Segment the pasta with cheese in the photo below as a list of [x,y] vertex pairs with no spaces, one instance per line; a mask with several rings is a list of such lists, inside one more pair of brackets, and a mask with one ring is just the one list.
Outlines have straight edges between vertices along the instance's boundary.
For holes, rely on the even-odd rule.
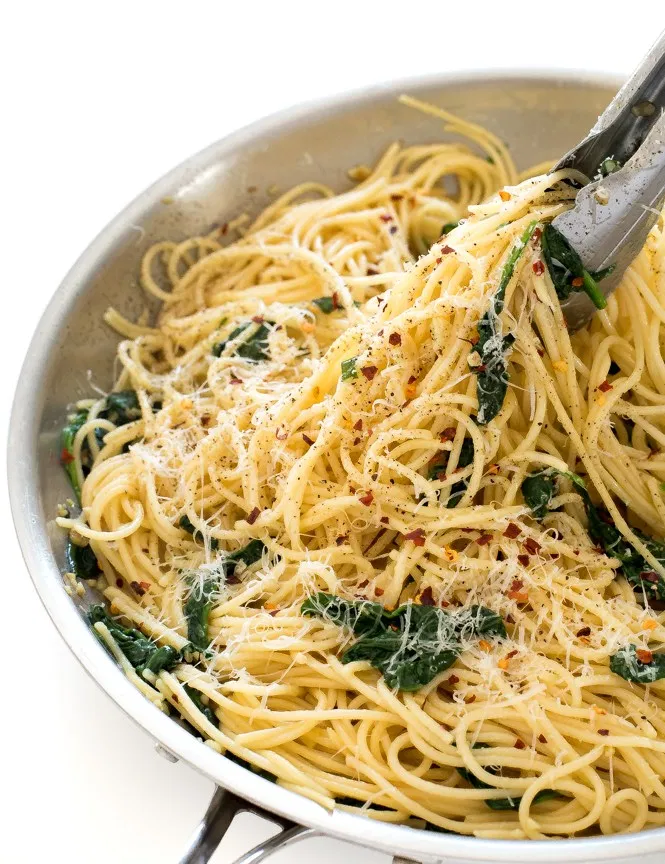
[[484,837],[529,839],[640,830],[665,824],[665,664],[657,651],[665,641],[665,550],[658,541],[665,533],[665,239],[661,218],[607,306],[581,332],[569,333],[543,250],[543,233],[554,217],[570,207],[581,177],[570,170],[520,176],[499,138],[442,110],[406,101],[440,116],[453,142],[389,148],[373,169],[357,169],[354,188],[339,194],[312,181],[279,197],[252,224],[152,246],[143,260],[140,285],[163,305],[154,326],[130,323],[111,308],[106,320],[122,334],[114,394],[78,404],[63,454],[82,506],[57,520],[71,534],[70,569],[98,586],[110,607],[92,612],[93,628],[133,682],[160,708],[182,718],[209,745],[327,808],[342,807],[375,819]]

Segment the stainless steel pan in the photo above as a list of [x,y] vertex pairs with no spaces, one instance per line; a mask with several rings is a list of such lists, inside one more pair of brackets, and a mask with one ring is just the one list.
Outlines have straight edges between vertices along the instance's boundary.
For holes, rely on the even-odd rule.
[[617,82],[578,74],[482,74],[397,83],[290,110],[247,128],[197,154],[145,191],[98,236],[70,271],[44,313],[23,366],[13,408],[9,438],[9,481],[12,509],[22,550],[37,591],[60,633],[84,667],[116,703],[152,736],[166,755],[182,759],[215,781],[220,787],[182,862],[206,862],[238,809],[249,809],[271,816],[285,831],[245,860],[256,861],[284,843],[312,833],[323,833],[421,862],[566,862],[614,861],[656,864],[665,856],[665,828],[635,835],[547,842],[497,841],[418,831],[336,811],[331,813],[219,756],[150,704],[125,678],[88,629],[78,608],[62,589],[64,536],[52,525],[57,503],[70,495],[58,458],[60,429],[69,402],[89,394],[88,369],[96,382],[110,387],[116,336],[102,322],[102,314],[110,303],[130,316],[138,311],[136,277],[142,253],[157,238],[181,238],[204,230],[245,210],[256,211],[268,202],[267,189],[275,183],[282,189],[300,181],[318,179],[340,190],[349,186],[346,169],[355,163],[372,163],[393,139],[423,143],[442,138],[440,122],[400,105],[395,98],[405,91],[486,125],[508,142],[519,167],[559,156],[581,139],[617,89]]

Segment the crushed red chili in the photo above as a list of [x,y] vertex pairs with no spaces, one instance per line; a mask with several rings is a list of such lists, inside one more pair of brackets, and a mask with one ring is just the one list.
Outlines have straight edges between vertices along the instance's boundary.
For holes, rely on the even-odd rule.
[[375,595],[376,596],[381,597],[379,596],[383,596],[385,590],[379,587],[375,587],[374,591]]
[[388,524],[389,522],[389,518],[388,516],[384,516],[380,518],[380,522],[383,524]]
[[543,261],[538,260],[533,263],[532,267],[533,271],[537,275],[543,275],[545,268]]
[[422,528],[418,528],[404,535],[406,540],[411,540],[414,544],[414,545],[422,547],[425,543],[425,533]]
[[382,222],[388,222],[392,221],[393,218],[391,214],[387,213],[384,213],[379,215]]
[[598,386],[598,390],[604,393],[608,392],[608,391],[612,390],[612,385],[606,380],[605,380]]
[[63,448],[60,455],[60,460],[62,464],[67,465],[74,461],[74,457],[67,449]]
[[260,515],[261,511],[259,507],[254,507],[251,511],[246,518],[247,524],[254,524]]
[[456,431],[455,427],[448,427],[442,431],[439,436],[441,441],[451,441],[455,438]]
[[122,588],[124,584],[123,578],[119,577],[116,580],[116,585],[118,588]]
[[504,536],[508,537],[510,539],[514,539],[519,536],[521,532],[521,528],[516,524],[511,522],[509,524],[504,532]]
[[650,664],[653,660],[653,652],[647,649],[637,649],[636,654],[637,658],[641,664]]
[[448,678],[446,683],[453,685],[459,682],[459,677],[453,674]]
[[452,247],[448,245],[444,245],[440,250],[442,254],[449,254],[454,252],[455,251]]
[[378,371],[378,367],[374,366],[367,366],[362,368],[360,370],[367,380],[372,381]]
[[520,739],[519,738],[515,740],[514,746],[515,748],[521,750],[526,748],[526,744]]
[[520,565],[526,568],[529,565],[530,559],[529,555],[525,554],[521,554],[516,557],[518,557],[518,561]]
[[419,599],[421,604],[427,606],[434,606],[435,602],[433,596],[432,588],[428,585],[421,594]]
[[577,631],[576,636],[579,638],[584,637],[588,637],[591,633],[591,628],[588,626],[586,626]]
[[359,498],[360,503],[361,503],[365,506],[369,506],[373,503],[374,497],[372,492],[370,491]]
[[477,537],[476,543],[481,546],[487,545],[493,538],[493,535],[489,533],[483,533],[478,539]]
[[302,437],[304,441],[308,446],[313,446],[314,442],[306,433],[302,433]]
[[541,547],[534,538],[527,538],[524,542],[524,547],[530,555],[536,555],[540,551]]
[[598,734],[602,736],[607,736],[610,734],[610,730],[608,729],[603,728],[598,730]]
[[360,419],[353,425],[354,430],[358,431],[362,430],[363,423],[362,419]]
[[582,287],[584,283],[584,281],[582,277],[574,277],[572,281],[572,286],[576,288]]
[[392,332],[389,337],[389,343],[394,346],[400,345],[402,340],[401,339],[401,335],[396,332]]
[[547,739],[544,734],[542,734],[542,733],[538,735],[538,741],[541,743],[545,744],[547,743]]

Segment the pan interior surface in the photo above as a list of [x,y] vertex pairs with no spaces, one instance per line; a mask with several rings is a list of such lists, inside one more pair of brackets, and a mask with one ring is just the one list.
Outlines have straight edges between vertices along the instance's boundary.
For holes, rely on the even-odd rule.
[[57,505],[72,494],[58,460],[60,430],[69,404],[90,394],[92,383],[104,389],[111,388],[117,335],[103,323],[103,313],[111,305],[132,320],[145,307],[137,279],[142,254],[158,239],[176,240],[206,231],[243,213],[256,214],[271,201],[270,188],[283,190],[307,180],[320,181],[341,192],[352,185],[346,170],[356,164],[373,164],[391,142],[424,143],[449,139],[438,120],[398,103],[397,98],[403,91],[487,127],[507,143],[519,169],[546,160],[556,160],[584,135],[617,90],[614,82],[542,74],[529,77],[507,74],[500,77],[464,77],[398,84],[290,111],[239,132],[188,160],[141,195],[96,239],[67,276],[42,318],[23,368],[14,405],[9,442],[9,470],[12,507],[21,545],[33,580],[55,624],[86,669],[130,716],[173,752],[216,781],[250,801],[331,835],[425,861],[489,861],[630,860],[658,861],[665,844],[664,830],[625,837],[592,838],[561,843],[495,841],[436,834],[381,823],[340,812],[329,814],[314,803],[275,786],[215,754],[150,705],[124,677],[90,633],[81,614],[93,598],[92,593],[76,606],[62,586],[65,534],[54,526]]

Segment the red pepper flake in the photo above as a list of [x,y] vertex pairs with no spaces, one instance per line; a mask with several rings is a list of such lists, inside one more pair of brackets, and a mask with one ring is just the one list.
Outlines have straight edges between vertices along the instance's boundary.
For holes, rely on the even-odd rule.
[[530,559],[529,555],[525,554],[521,554],[516,557],[518,557],[518,561],[521,565],[522,566],[526,568],[529,565]]
[[402,340],[400,334],[396,332],[392,332],[389,337],[389,343],[394,346],[400,345]]
[[418,528],[404,535],[406,540],[411,540],[415,546],[423,547],[425,543],[425,533],[422,528]]
[[131,581],[130,586],[137,595],[142,596],[146,593],[140,583],[136,581]]
[[74,456],[66,448],[62,448],[60,456],[60,460],[63,465],[67,465],[74,461]]
[[223,236],[227,234],[229,227],[228,222],[224,222],[226,223],[223,223],[219,230],[221,235]]
[[448,601],[442,600],[440,602],[440,606],[444,608],[446,608],[450,606],[451,605]]
[[360,419],[354,424],[353,429],[357,431],[363,430],[362,429],[363,423],[362,419]]
[[530,555],[536,555],[540,551],[541,547],[533,538],[527,538],[524,542],[524,547]]
[[460,680],[458,676],[457,676],[453,674],[448,677],[446,684],[447,683],[453,685],[457,684]]
[[444,245],[441,249],[441,253],[445,255],[453,253],[455,251],[452,247],[448,245]]
[[144,591],[146,591],[150,589],[150,583],[143,581],[142,580],[139,584],[142,589],[143,587]]
[[[336,538],[335,542],[337,546],[341,546],[342,545],[346,542],[348,538],[348,534],[346,535],[341,535]],[[365,584],[367,584],[366,581]]]
[[269,610],[269,614],[271,617],[275,617],[278,613],[280,611],[279,608],[274,608],[276,609]]
[[122,588],[124,584],[123,578],[119,577],[116,580],[116,585],[118,588]]
[[520,591],[524,586],[524,582],[520,579],[514,579],[511,585],[511,590],[514,591]]
[[519,653],[520,652],[516,649],[515,649],[511,651],[506,655],[506,659],[511,659]]
[[178,703],[179,701],[178,695],[176,694],[172,694],[172,698],[175,703]]
[[379,218],[384,222],[389,222],[393,219],[392,215],[388,213],[383,213],[385,214],[381,214]]
[[545,744],[547,743],[547,739],[544,734],[539,734],[538,737],[538,741],[541,743]]
[[391,194],[391,196],[390,197],[392,201],[400,201],[402,200],[404,196],[400,194]]
[[421,604],[427,606],[434,606],[435,602],[433,596],[432,588],[429,586],[427,586],[420,595],[419,599]]
[[522,591],[512,591],[512,590],[507,593],[508,598],[514,600],[518,603],[529,603],[529,597],[528,592]]
[[212,419],[210,415],[205,414],[201,416],[200,421],[202,427],[207,428],[209,425]]
[[388,516],[384,516],[380,518],[380,522],[383,524],[389,524],[389,518]]
[[572,283],[571,283],[573,287],[578,288],[582,287],[584,283],[584,281],[582,277],[577,277],[573,278]]
[[660,578],[658,574],[653,571],[644,571],[640,573],[640,578],[646,581],[653,583],[658,583]]
[[373,493],[370,491],[359,498],[360,503],[364,505],[369,507],[373,502],[374,498]]
[[505,619],[506,623],[513,624],[515,623],[515,620],[512,614],[508,613],[505,617]]
[[449,442],[453,441],[454,437],[455,437],[456,431],[455,427],[448,427],[441,432],[439,437],[442,442]]
[[476,543],[481,546],[487,545],[493,538],[493,535],[489,533],[483,533],[478,539],[477,537]]
[[578,638],[590,636],[591,632],[591,628],[588,626],[586,626],[577,631],[576,635]]
[[542,235],[542,231],[539,227],[534,230],[534,231],[532,235],[532,240],[534,241],[538,241]]
[[520,739],[519,738],[515,740],[514,746],[515,748],[521,750],[526,748],[526,744]]
[[510,522],[504,532],[504,536],[510,539],[514,539],[519,536],[521,532],[521,528],[517,524]]
[[313,446],[314,442],[306,433],[302,433],[302,437],[303,441],[309,446]]
[[240,578],[233,573],[231,573],[226,577],[225,581],[227,585],[235,585],[240,584],[241,581]]
[[375,596],[379,597],[384,595],[384,591],[385,590],[379,587],[375,587],[374,592]]
[[367,587],[369,585],[369,581],[368,579],[364,579],[357,587],[360,589]]
[[602,736],[607,736],[610,734],[610,730],[608,729],[603,728],[598,730],[598,734]]
[[246,518],[246,520],[250,525],[255,523],[259,516],[261,512],[260,508],[254,507],[252,511],[250,512]]
[[230,383],[235,385],[242,384],[242,380],[238,378],[235,376],[231,375],[229,381],[230,379]]
[[257,324],[263,324],[265,320],[263,316],[258,315],[252,317],[252,321]]
[[533,263],[532,267],[533,271],[536,275],[543,275],[545,267],[543,261],[538,260]]
[[465,696],[464,700],[466,704],[471,704],[476,701],[476,696],[477,695],[473,694],[469,696]]
[[653,652],[649,650],[645,649],[637,649],[636,654],[637,658],[641,664],[650,664],[653,660]]
[[338,298],[338,294],[337,292],[333,292],[332,297],[332,301],[333,309],[335,310],[341,308],[341,304],[339,302]]
[[608,391],[612,390],[612,385],[606,380],[605,380],[598,386],[598,390],[604,393],[608,392]]
[[360,444],[362,440],[360,437],[356,437],[353,441],[353,445],[356,446]]
[[379,275],[379,270],[376,270],[378,269],[372,267],[368,267],[366,270],[366,275],[370,276]]
[[372,381],[378,371],[378,367],[374,366],[367,366],[362,368],[360,370],[367,380]]
[[280,429],[278,428],[275,433],[275,436],[278,440],[283,441],[287,439],[289,434],[287,429]]

